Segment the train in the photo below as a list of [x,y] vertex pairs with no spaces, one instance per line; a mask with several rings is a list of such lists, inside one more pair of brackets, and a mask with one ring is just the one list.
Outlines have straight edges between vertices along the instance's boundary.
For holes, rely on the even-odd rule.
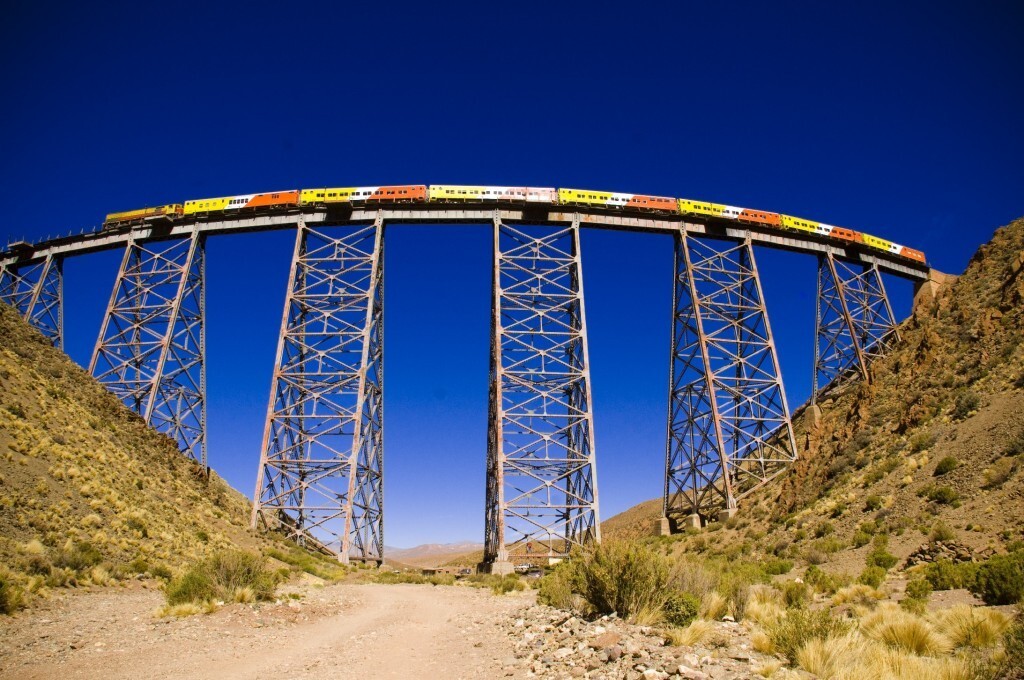
[[181,204],[171,204],[107,214],[103,230],[116,230],[151,221],[252,214],[256,212],[330,206],[344,204],[355,206],[427,203],[454,203],[580,206],[601,208],[625,212],[675,214],[703,219],[728,220],[777,230],[810,233],[821,237],[855,243],[924,264],[926,260],[923,252],[865,233],[803,218],[772,212],[681,198],[569,188],[449,185],[397,185],[385,186],[298,189],[282,191],[188,200]]

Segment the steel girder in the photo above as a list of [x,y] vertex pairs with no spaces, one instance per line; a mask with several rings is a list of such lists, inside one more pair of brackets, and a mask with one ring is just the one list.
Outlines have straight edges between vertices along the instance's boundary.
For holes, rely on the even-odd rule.
[[0,301],[10,305],[18,310],[24,319],[49,339],[59,348],[63,348],[63,259],[50,253],[43,261],[20,268],[12,264],[0,269]]
[[707,515],[712,509],[735,509],[738,500],[772,478],[796,458],[796,447],[780,371],[751,242],[697,240],[682,230],[675,237],[675,270],[664,515],[677,519],[682,515]]
[[812,403],[816,402],[822,391],[851,374],[859,374],[866,380],[870,379],[868,367],[871,360],[888,352],[899,339],[897,325],[885,291],[878,265],[852,265],[835,259],[830,253],[819,257],[818,265],[815,344]]
[[565,557],[573,547],[600,540],[591,394],[580,251],[578,215],[569,227],[508,226],[495,214],[493,226],[492,315],[484,564],[495,572],[514,555],[518,559]]
[[313,229],[299,223],[265,429],[251,524],[279,529],[300,543],[333,553],[343,563],[352,559],[383,561],[383,249],[384,225],[380,215],[373,225]]
[[150,426],[174,439],[185,454],[205,468],[207,464],[205,357],[205,237],[196,229],[188,239],[154,242],[129,241],[127,245],[90,364],[90,372],[128,406],[141,415]]

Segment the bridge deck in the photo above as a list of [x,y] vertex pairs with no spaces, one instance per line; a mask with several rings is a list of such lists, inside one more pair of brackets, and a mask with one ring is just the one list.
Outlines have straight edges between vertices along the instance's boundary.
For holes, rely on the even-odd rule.
[[676,215],[632,214],[580,207],[569,210],[556,206],[531,206],[511,208],[489,208],[485,206],[441,206],[429,205],[394,206],[377,209],[346,209],[308,208],[251,216],[224,216],[217,219],[180,219],[170,223],[156,223],[113,232],[101,231],[52,239],[32,245],[23,243],[0,254],[0,267],[11,265],[19,266],[44,260],[49,255],[66,257],[122,247],[132,237],[137,240],[183,238],[191,234],[197,222],[201,232],[211,235],[296,228],[300,219],[309,224],[334,225],[372,223],[380,213],[385,223],[398,224],[436,223],[441,224],[478,224],[490,226],[496,213],[505,224],[568,225],[578,213],[581,226],[653,233],[670,233],[682,227],[690,234],[715,238],[742,240],[749,234],[755,245],[814,254],[832,253],[837,259],[874,265],[891,274],[913,280],[928,280],[929,266],[859,245],[797,232],[785,234],[751,225],[741,225],[732,220],[712,219],[701,221]]

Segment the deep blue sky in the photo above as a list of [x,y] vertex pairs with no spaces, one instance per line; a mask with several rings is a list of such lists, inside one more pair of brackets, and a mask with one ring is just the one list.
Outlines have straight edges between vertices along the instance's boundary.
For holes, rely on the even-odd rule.
[[[115,4],[22,3],[6,7],[0,35],[4,83],[0,119],[0,239],[40,237],[98,225],[107,211],[201,197],[320,185],[467,183],[583,187],[709,199],[805,216],[873,233],[924,250],[937,269],[957,273],[996,227],[1024,214],[1024,56],[1020,3],[442,3],[331,3],[318,6],[257,2],[221,6],[134,2]],[[386,536],[388,545],[482,539],[486,423],[490,245],[488,228],[397,226],[388,231],[386,270]],[[667,237],[587,231],[583,241],[601,508],[604,518],[660,493],[663,473],[672,243]],[[212,238],[208,245],[209,444],[211,464],[239,490],[252,493],[293,236],[287,232]],[[810,258],[761,250],[757,252],[791,406],[805,401],[810,388],[814,266]],[[80,363],[88,363],[120,256],[109,252],[66,262],[67,351]],[[887,281],[899,314],[909,310],[910,285]]]

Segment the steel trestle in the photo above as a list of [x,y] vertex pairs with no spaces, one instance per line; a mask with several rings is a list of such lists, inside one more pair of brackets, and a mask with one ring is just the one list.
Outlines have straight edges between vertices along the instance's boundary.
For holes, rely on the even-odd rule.
[[579,216],[567,227],[509,226],[496,213],[493,222],[492,317],[484,569],[497,573],[510,569],[510,559],[541,560],[566,556],[573,547],[600,540],[591,394],[579,238]]
[[740,242],[695,239],[682,230],[675,236],[675,252],[669,412],[663,514],[677,521],[684,515],[707,517],[714,509],[732,511],[740,499],[775,476],[796,458],[796,447],[776,353],[750,239]]
[[899,339],[897,326],[877,265],[856,266],[837,260],[830,254],[818,258],[815,343],[812,400],[815,404],[822,391],[852,375],[859,375],[866,380],[871,379],[868,368],[871,360],[888,352]]
[[42,261],[19,267],[11,265],[0,268],[0,301],[10,305],[19,311],[24,319],[54,343],[59,348],[63,348],[63,261],[61,257],[50,254]]
[[184,453],[205,468],[207,462],[205,359],[205,237],[196,229],[189,239],[154,242],[128,242],[90,365],[90,372],[128,406],[140,414],[149,425],[173,438]]
[[352,559],[383,561],[383,246],[384,224],[380,216],[373,225],[312,229],[301,222],[298,229],[265,430],[252,515],[253,527],[275,528],[304,545],[329,552],[345,563]]

